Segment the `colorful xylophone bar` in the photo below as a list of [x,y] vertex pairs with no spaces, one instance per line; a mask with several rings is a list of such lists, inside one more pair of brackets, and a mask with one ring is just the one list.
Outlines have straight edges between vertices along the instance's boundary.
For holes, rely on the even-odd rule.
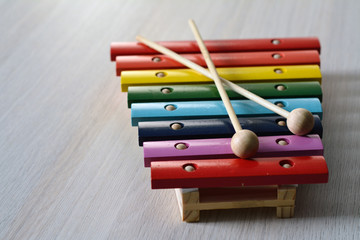
[[[139,122],[138,126],[139,146],[143,146],[143,142],[156,141],[172,140],[193,139],[229,138],[231,138],[234,133],[234,129],[229,119],[227,117],[222,119],[204,119],[173,121],[159,121]],[[259,136],[268,136],[287,135],[292,134],[286,126],[285,119],[278,116],[270,116],[266,117],[246,118],[238,118],[243,129],[249,129]],[[314,116],[315,122],[314,127],[310,134],[316,134],[322,137],[322,131],[323,131],[320,118],[316,115]]]
[[[288,66],[279,65],[275,66],[243,67],[219,68],[217,69],[220,76],[237,83],[238,81],[243,83],[248,82],[254,83],[259,82],[277,82],[286,81],[290,82],[297,81],[317,81],[321,82],[321,73],[318,65],[296,65]],[[160,85],[169,84],[183,84],[206,83],[212,83],[214,81],[190,69],[161,69],[159,70],[123,71],[121,77],[121,85],[122,91],[128,91],[128,86]]]
[[[183,140],[180,142],[176,140],[171,141],[145,142],[143,147],[144,149],[144,153],[145,167],[150,167],[151,161],[162,161],[202,159],[232,158],[236,158],[230,146],[231,138],[212,139]],[[265,136],[259,137],[260,146],[255,156],[253,157],[279,157],[302,156],[312,156],[323,155],[323,146],[319,135],[309,135],[305,137],[293,135],[284,135],[282,136]],[[182,150],[189,149],[186,151]]]
[[[132,115],[132,125],[137,126],[139,121],[179,120],[184,119],[198,119],[221,118],[225,118],[228,116],[221,100],[217,101],[199,101],[169,102],[141,103],[136,103],[131,105]],[[305,108],[312,113],[317,115],[322,119],[322,108],[319,99],[315,98],[288,98],[284,99],[267,99],[271,102],[282,107],[285,110],[290,111],[299,108]],[[257,104],[250,100],[233,100],[232,102],[236,115],[244,117],[269,116],[275,116],[276,114],[264,107]]]
[[[320,65],[320,60],[318,51],[314,50],[305,50],[303,51],[282,51],[274,53],[275,52],[242,52],[214,53],[210,55],[214,63],[217,67],[230,67],[261,66],[284,65],[301,65],[303,64]],[[175,61],[170,57],[162,55],[134,55],[130,56],[116,56],[116,67],[117,75],[120,76],[122,71],[137,70],[160,69],[170,69],[183,68],[183,65]],[[180,55],[201,66],[206,67],[206,64],[204,58],[201,54],[183,54]]]
[[[285,119],[227,89],[229,95],[243,128],[252,129],[260,138],[260,149],[253,159],[239,159],[233,155],[229,146],[229,139],[234,133],[219,96],[211,80],[192,70],[187,69],[168,57],[160,54],[141,43],[111,43],[111,59],[116,61],[117,75],[121,75],[121,91],[128,91],[128,105],[132,112],[132,124],[139,127],[139,145],[144,147],[144,162],[146,167],[151,166],[152,188],[175,188],[183,221],[199,221],[200,210],[252,207],[276,207],[278,217],[292,217],[294,213],[295,196],[297,184],[322,183],[327,182],[328,174],[321,141],[322,130],[321,121],[322,113],[321,100],[320,44],[318,38],[286,38],[282,39],[222,40],[206,41],[220,75],[288,110],[299,107],[307,109],[316,115],[314,128],[309,136],[294,136],[287,130]],[[160,42],[198,64],[206,66],[195,41]]]
[[[211,52],[246,52],[269,51],[296,50],[317,50],[320,54],[320,43],[318,39],[314,37],[308,37],[304,38],[287,38],[265,39],[243,39],[221,40],[208,40],[204,42],[210,53]],[[112,42],[110,48],[110,52],[111,60],[114,62],[117,56],[126,55],[139,55],[158,54],[158,52],[138,42]],[[196,41],[164,41],[158,43],[178,53],[200,53],[199,48]]]
[[[219,100],[219,94],[214,84],[194,84],[190,85],[176,85],[156,86],[146,86],[128,87],[128,107],[130,108],[132,103],[153,102],[180,101],[190,101],[213,100]],[[321,102],[322,98],[322,92],[320,83],[316,81],[310,81],[308,82],[299,82],[255,83],[250,83],[236,84],[242,87],[253,93],[261,96],[265,98],[318,98]],[[226,86],[225,88],[230,99],[246,99]]]

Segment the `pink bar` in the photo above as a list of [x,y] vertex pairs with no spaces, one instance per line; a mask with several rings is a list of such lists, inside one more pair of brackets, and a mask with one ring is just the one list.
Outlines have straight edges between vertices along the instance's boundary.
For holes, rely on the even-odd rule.
[[[184,160],[189,159],[193,160],[204,159],[236,158],[231,149],[230,143],[232,139],[228,138],[219,138],[217,139],[207,139],[185,140],[158,141],[150,142],[144,142],[143,146],[144,150],[144,157],[145,167],[150,167],[152,161]],[[259,149],[257,153],[254,157],[274,157],[307,156],[314,156],[323,155],[323,147],[321,139],[318,135],[299,136],[293,135],[285,135],[283,136],[265,136],[259,137]],[[184,144],[188,148],[180,150],[175,147],[178,144]],[[281,139],[288,145],[282,145],[278,143]]]

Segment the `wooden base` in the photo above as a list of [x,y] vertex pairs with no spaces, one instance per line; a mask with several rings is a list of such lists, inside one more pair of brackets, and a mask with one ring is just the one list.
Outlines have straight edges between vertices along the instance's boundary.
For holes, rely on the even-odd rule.
[[196,222],[200,220],[200,210],[206,210],[226,209],[243,208],[268,207],[276,207],[277,218],[291,218],[294,214],[296,191],[297,185],[276,185],[274,186],[239,187],[229,188],[207,188],[175,189],[178,201],[181,216],[183,221],[190,222]]

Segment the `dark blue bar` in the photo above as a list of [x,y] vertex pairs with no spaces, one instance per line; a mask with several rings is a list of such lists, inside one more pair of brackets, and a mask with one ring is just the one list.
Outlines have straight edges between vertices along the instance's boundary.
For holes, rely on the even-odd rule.
[[[160,121],[139,122],[138,128],[139,142],[139,146],[142,146],[145,141],[175,140],[217,138],[225,138],[232,137],[235,132],[230,120],[231,119],[225,118],[223,119],[210,119],[188,120]],[[242,128],[251,130],[259,136],[284,135],[288,135],[292,134],[287,127],[278,125],[278,121],[285,121],[285,118],[278,116],[270,116],[268,117],[244,118],[239,118]],[[319,116],[314,115],[315,120],[315,124],[314,128],[310,134],[317,134],[322,137],[323,128]],[[178,122],[183,127],[178,130],[172,130],[171,125]]]

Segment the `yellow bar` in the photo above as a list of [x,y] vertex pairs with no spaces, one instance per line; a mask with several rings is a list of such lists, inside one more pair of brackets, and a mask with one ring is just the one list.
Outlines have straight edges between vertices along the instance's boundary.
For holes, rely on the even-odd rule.
[[[321,84],[321,73],[318,65],[295,65],[291,66],[272,66],[250,67],[222,68],[216,68],[220,76],[228,80],[235,82],[266,82],[289,81],[319,81]],[[165,69],[163,70],[151,70],[129,71],[123,71],[121,75],[121,88],[123,92],[126,92],[129,86],[160,85],[172,84],[211,83],[214,81],[193,70],[189,69]]]

